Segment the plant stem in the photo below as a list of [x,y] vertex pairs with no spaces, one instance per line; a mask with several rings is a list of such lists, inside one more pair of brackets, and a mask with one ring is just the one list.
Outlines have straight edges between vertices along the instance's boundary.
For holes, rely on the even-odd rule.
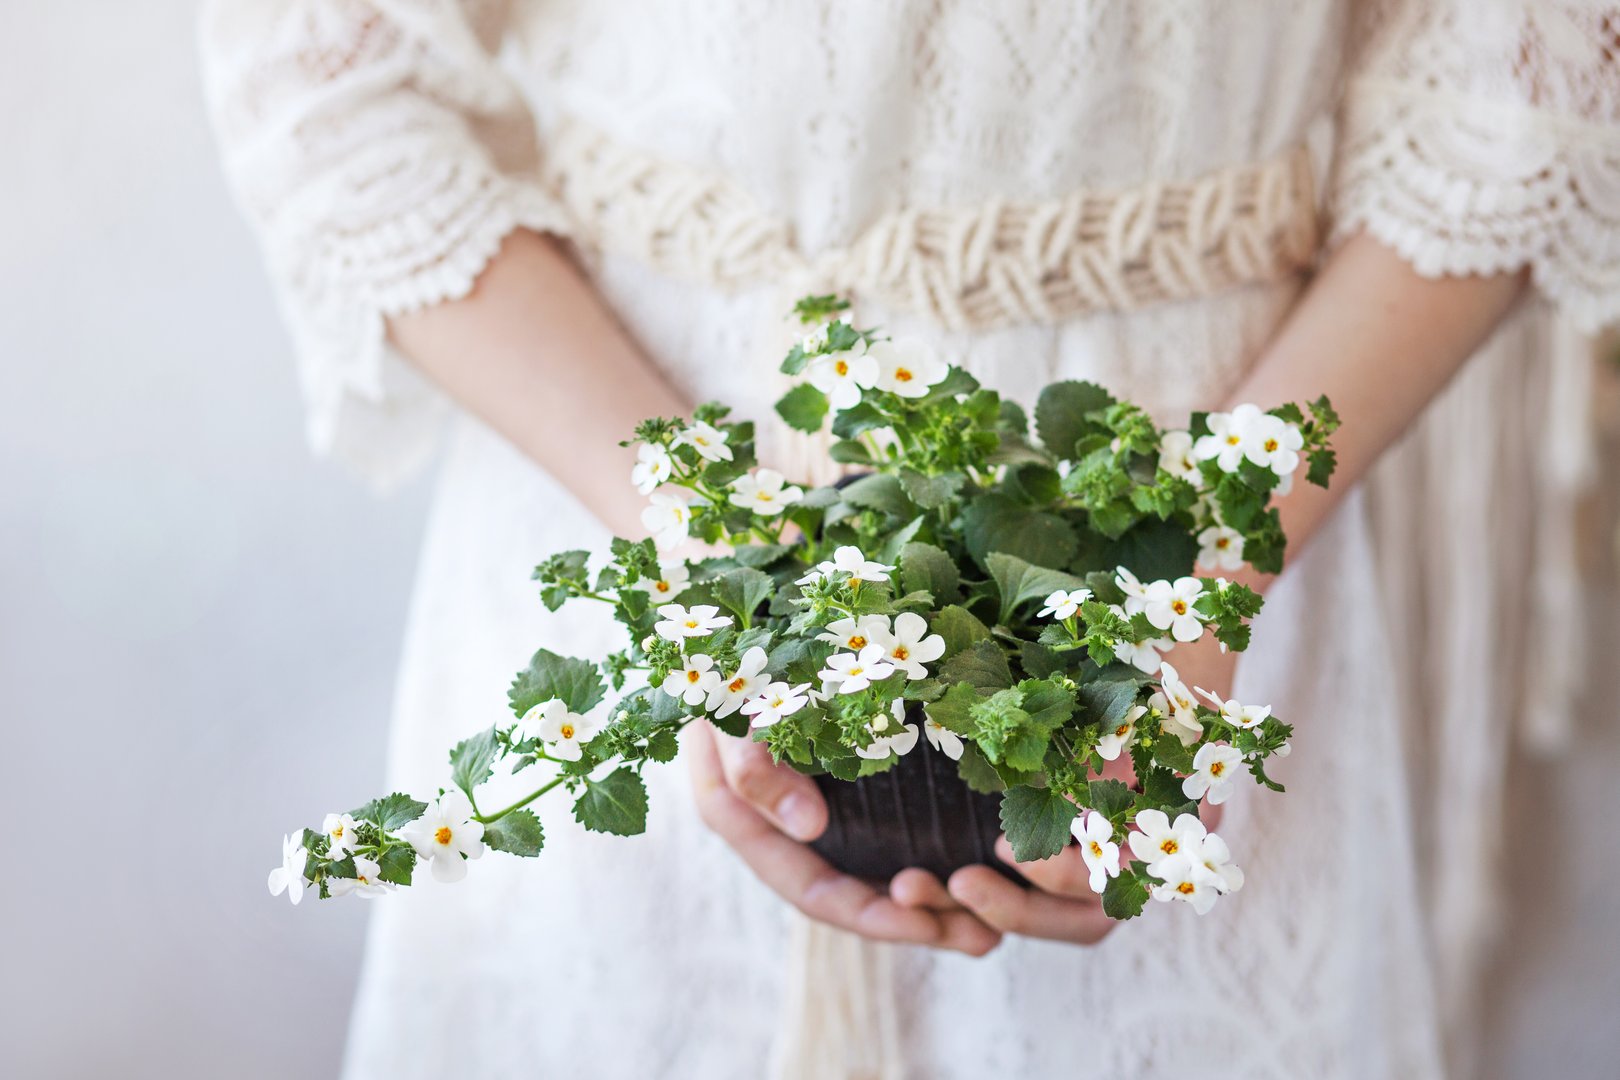
[[563,784],[569,777],[561,775],[556,777],[525,797],[499,811],[489,815],[475,814],[475,819],[484,824],[490,824],[515,811],[523,808],[547,792]]

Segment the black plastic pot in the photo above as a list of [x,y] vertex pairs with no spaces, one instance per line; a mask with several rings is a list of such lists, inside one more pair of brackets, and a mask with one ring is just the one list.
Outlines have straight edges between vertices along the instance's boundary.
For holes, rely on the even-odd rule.
[[[994,844],[1001,830],[999,820],[1000,794],[977,794],[959,777],[957,763],[919,738],[919,744],[886,772],[847,783],[825,775],[816,778],[829,806],[829,828],[811,846],[837,868],[857,877],[886,882],[902,869],[919,866],[944,880],[959,867],[984,863],[1020,883],[1024,879],[995,855]],[[922,724],[923,718],[916,709],[907,721]]]

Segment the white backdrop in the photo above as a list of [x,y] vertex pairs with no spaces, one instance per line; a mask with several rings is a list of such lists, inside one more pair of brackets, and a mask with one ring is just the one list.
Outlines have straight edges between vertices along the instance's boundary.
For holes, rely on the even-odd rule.
[[289,351],[248,232],[227,198],[203,115],[194,56],[194,4],[169,0],[0,0],[0,567],[0,769],[5,777],[0,904],[0,1075],[13,1079],[334,1076],[365,923],[359,904],[271,902],[264,885],[282,830],[368,798],[381,783],[382,739],[424,502],[421,489],[379,504],[353,481],[307,456]]
[[[290,906],[264,892],[281,831],[381,791],[382,739],[425,498],[422,486],[379,504],[347,477],[307,458],[288,348],[248,233],[228,200],[205,124],[194,67],[194,5],[186,0],[0,0],[0,680],[0,868],[0,1077],[96,1079],[335,1076],[360,952],[365,910],[359,902]],[[1604,860],[1574,860],[1570,874],[1519,875],[1515,948],[1495,971],[1493,1044],[1484,1055],[1493,1076],[1606,1075],[1620,1050],[1620,1030],[1609,1016],[1620,979],[1615,953],[1616,896]],[[1581,722],[1608,733],[1566,772],[1540,768],[1515,775],[1529,824],[1589,820],[1611,846],[1609,793],[1620,747],[1612,694],[1600,686]],[[1541,836],[1509,849],[1554,858]],[[1555,902],[1543,886],[1549,878],[1570,886]]]

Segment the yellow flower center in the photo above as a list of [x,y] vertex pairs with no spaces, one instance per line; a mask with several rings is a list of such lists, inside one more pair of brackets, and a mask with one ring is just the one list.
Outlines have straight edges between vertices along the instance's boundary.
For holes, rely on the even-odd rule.
[[1178,599],[1171,603],[1172,610],[1178,615],[1182,615],[1186,614],[1188,608],[1186,602]]
[[447,826],[441,826],[435,831],[434,836],[436,842],[441,845],[446,845],[450,844],[453,834],[451,829]]
[[771,493],[763,491],[756,492],[756,497],[759,501],[766,502],[772,501],[773,497]]
[[849,369],[849,364],[844,360],[841,359],[835,362],[834,367],[835,372],[840,376],[847,376]]
[[847,671],[847,675],[852,678],[860,676],[864,672],[864,668],[860,667],[852,667]]
[[746,679],[739,677],[731,681],[728,685],[728,689],[734,693],[740,692],[746,685]]
[[1230,544],[1230,538],[1223,536],[1215,539],[1214,546],[1218,549],[1226,549]]
[[340,824],[331,830],[330,834],[334,840],[341,840],[344,834],[344,827]]
[[560,733],[563,739],[570,740],[574,738],[576,728],[570,724],[563,724],[560,729]]
[[859,650],[864,648],[868,643],[867,637],[857,634],[850,637],[847,643],[849,647],[854,650]]
[[1173,838],[1168,837],[1161,841],[1160,848],[1161,852],[1167,855],[1174,855],[1179,849],[1179,843]]
[[661,580],[654,583],[654,588],[655,590],[662,593],[669,592],[671,588],[670,582]]
[[1094,840],[1090,842],[1090,849],[1094,857],[1101,858],[1103,855],[1103,850],[1099,844],[1099,843]]
[[1225,766],[1224,762],[1217,761],[1210,764],[1209,770],[1212,777],[1220,778],[1224,772]]
[[893,658],[903,661],[909,659],[909,649],[902,644],[896,646],[892,652]]
[[1131,725],[1127,723],[1119,725],[1113,733],[1118,737],[1124,737],[1131,731]]
[[1227,445],[1234,446],[1239,445],[1241,441],[1241,437],[1236,434],[1229,434],[1226,438]]
[[1264,449],[1269,452],[1274,452],[1279,448],[1279,444],[1277,440],[1273,438],[1265,441],[1264,445]]
[[357,885],[364,885],[369,884],[369,878],[361,874],[357,873],[354,880],[356,881]]
[[1177,892],[1183,895],[1191,895],[1196,892],[1196,885],[1190,881],[1185,881],[1176,886]]
[[694,669],[689,669],[686,673],[689,682],[694,684],[699,681],[701,674],[700,672]]
[[896,369],[894,376],[897,382],[910,382],[914,377],[913,373],[907,368],[901,367]]

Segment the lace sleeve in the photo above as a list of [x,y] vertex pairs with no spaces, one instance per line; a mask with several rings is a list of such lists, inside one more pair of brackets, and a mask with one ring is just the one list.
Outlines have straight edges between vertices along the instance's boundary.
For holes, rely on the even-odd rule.
[[1364,0],[1358,12],[1358,59],[1348,81],[1331,208],[1337,237],[1364,227],[1427,275],[1495,273],[1530,266],[1537,286],[1579,327],[1588,331],[1620,319],[1620,4],[1582,0]]
[[387,344],[386,317],[466,294],[506,234],[518,227],[560,232],[564,214],[540,188],[533,122],[517,90],[494,62],[510,0],[209,0],[200,31],[205,83],[228,178],[259,235],[295,343],[313,447],[352,466],[381,489],[399,482],[430,456],[444,410],[442,398]]

